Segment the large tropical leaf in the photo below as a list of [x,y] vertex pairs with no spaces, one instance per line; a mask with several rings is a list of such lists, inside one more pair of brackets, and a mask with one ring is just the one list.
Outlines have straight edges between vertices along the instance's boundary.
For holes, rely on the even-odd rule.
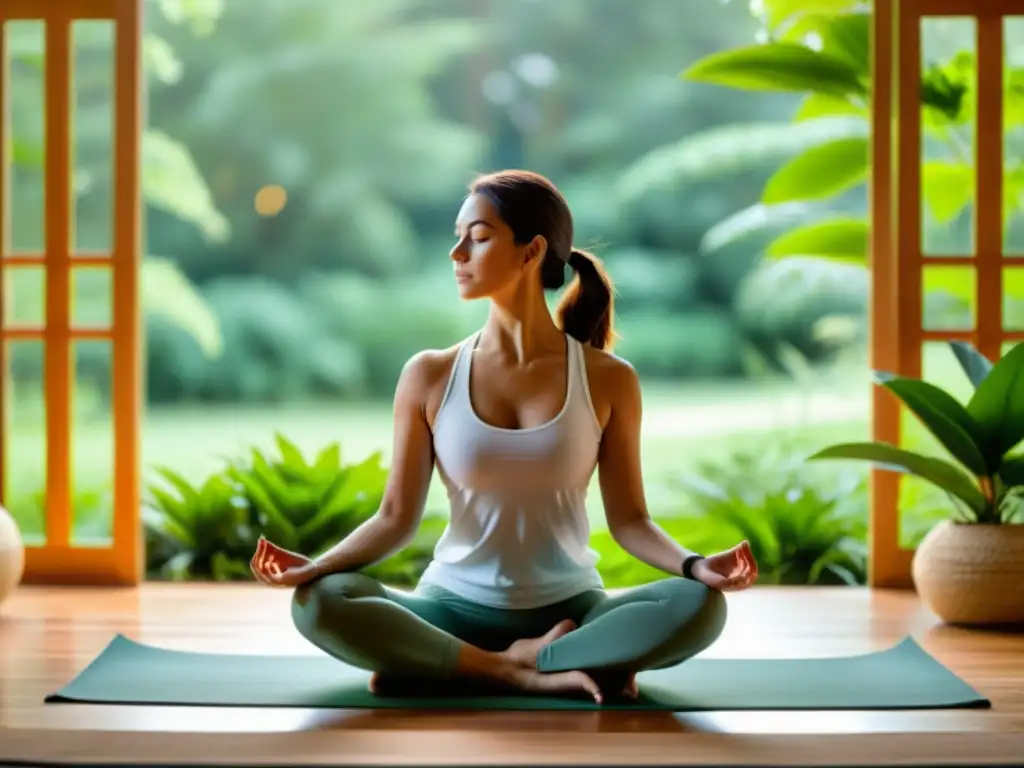
[[785,202],[825,199],[848,190],[864,181],[867,177],[869,161],[869,141],[865,136],[839,139],[810,149],[782,166],[769,180],[762,194],[762,201],[768,204],[777,204]]
[[851,262],[862,263],[866,261],[870,231],[868,222],[862,219],[844,218],[835,218],[791,230],[778,238],[767,249],[768,255],[775,258],[795,256],[812,256]]
[[811,456],[810,460],[847,459],[869,461],[883,469],[915,475],[929,482],[966,503],[974,512],[983,513],[987,505],[984,496],[968,475],[956,466],[943,460],[926,456],[880,442],[863,442],[832,445]]
[[759,203],[743,209],[717,223],[701,238],[700,249],[702,253],[709,254],[739,242],[745,242],[749,239],[762,239],[766,242],[770,242],[795,226],[811,220],[815,212],[815,208],[809,204],[797,203],[769,206]]
[[955,219],[959,215],[972,199],[974,186],[974,172],[970,165],[958,162],[938,161],[928,161],[923,164],[922,173],[922,181],[926,204],[932,215],[938,223],[947,224]]
[[977,388],[967,407],[968,411],[979,426],[983,439],[986,458],[990,461],[997,461],[1024,439],[1024,343],[1019,343],[999,360]]
[[825,50],[846,60],[865,78],[870,76],[870,56],[871,14],[865,10],[820,17],[823,21],[819,27]]
[[729,50],[709,55],[692,65],[682,73],[682,77],[694,81],[747,90],[764,91],[814,92],[843,97],[849,94],[867,94],[866,86],[856,68],[844,59],[797,44],[785,42],[775,42]]
[[856,138],[867,139],[869,128],[864,120],[846,115],[805,121],[801,123],[775,122],[728,124],[693,133],[678,141],[659,147],[644,155],[626,169],[618,183],[618,194],[627,201],[647,192],[705,179],[718,178],[727,173],[741,171],[756,166],[785,162],[808,148],[843,139]]
[[993,367],[993,363],[983,355],[973,346],[965,342],[955,341],[950,343],[951,350],[972,385],[977,388],[989,374]]
[[983,476],[990,474],[994,466],[987,464],[979,446],[980,437],[978,427],[964,406],[947,392],[925,381],[900,377],[884,376],[881,381],[882,385],[895,394],[954,457],[963,463],[965,467],[976,475]]
[[166,211],[194,225],[210,240],[223,241],[229,234],[228,222],[218,210],[209,189],[186,146],[160,131],[150,130],[144,136],[142,146],[143,159],[142,163],[143,187],[147,202]]
[[140,290],[142,307],[148,313],[162,317],[191,336],[205,353],[211,357],[219,355],[223,345],[220,324],[211,307],[173,260],[159,257],[146,257],[140,272]]

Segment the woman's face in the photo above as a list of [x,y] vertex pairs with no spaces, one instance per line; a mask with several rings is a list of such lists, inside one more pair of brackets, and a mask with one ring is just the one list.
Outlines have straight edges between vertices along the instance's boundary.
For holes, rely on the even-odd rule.
[[547,245],[540,236],[527,245],[516,245],[512,232],[486,197],[472,194],[464,203],[457,217],[455,228],[456,243],[450,253],[460,296],[464,299],[485,298],[514,290],[519,283],[536,269]]

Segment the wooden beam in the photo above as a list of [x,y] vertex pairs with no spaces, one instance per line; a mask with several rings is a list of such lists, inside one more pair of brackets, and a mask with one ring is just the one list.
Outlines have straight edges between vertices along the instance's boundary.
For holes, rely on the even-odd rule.
[[118,578],[124,583],[140,583],[144,577],[145,557],[140,508],[141,475],[140,427],[143,408],[143,363],[139,285],[142,250],[142,218],[141,145],[143,124],[144,94],[141,60],[142,20],[141,0],[116,0],[117,20],[115,38],[115,113],[113,293],[113,342],[112,385],[114,448],[114,543]]
[[54,585],[83,584],[103,586],[114,586],[125,585],[124,580],[118,577],[117,554],[113,547],[78,547],[48,544],[39,547],[25,546],[25,573],[24,584],[49,584]]
[[1004,143],[1003,110],[1004,55],[1003,20],[1002,16],[984,16],[977,20],[977,124],[975,132],[975,248],[978,259],[976,288],[977,294],[977,343],[979,351],[991,359],[1001,358],[1003,323],[1003,282],[1002,278],[1003,232],[1003,151]]
[[9,199],[10,173],[9,130],[10,126],[9,83],[9,66],[7,48],[7,30],[2,18],[4,11],[0,9],[0,506],[6,498],[6,472],[7,462],[5,457],[9,455],[7,437],[7,417],[10,383],[8,349],[4,335],[6,292],[6,270],[3,259],[10,249],[10,208]]
[[[870,365],[873,370],[897,370],[898,350],[893,332],[896,322],[897,297],[895,291],[896,252],[893,246],[893,202],[894,176],[893,151],[893,25],[895,14],[892,0],[876,0],[872,28],[872,105],[871,174],[869,179],[871,298],[869,312],[870,342]],[[894,542],[898,542],[898,509],[899,479],[894,473],[871,469],[869,490],[869,558],[868,579],[871,586],[883,581],[893,572]],[[872,433],[874,439],[894,444],[899,442],[899,407],[889,392],[872,385]]]
[[1020,15],[1024,14],[1020,0],[913,0],[915,12],[921,16],[968,16],[980,19],[999,20],[1006,16]]
[[[4,262],[7,266],[16,267],[45,267],[47,263],[47,258],[44,254],[22,253],[6,255]],[[113,258],[108,254],[97,253],[80,256],[72,256],[70,264],[74,268],[111,267]]]
[[46,285],[45,396],[47,412],[46,423],[47,489],[46,527],[48,544],[59,547],[69,544],[71,532],[71,468],[70,464],[72,375],[70,336],[71,142],[71,20],[68,7],[59,2],[49,8],[46,19],[45,96],[45,243],[47,279]]
[[73,19],[94,20],[114,19],[118,0],[4,0],[0,6],[0,21],[13,20],[38,20],[50,17],[51,9],[58,5],[62,13]]

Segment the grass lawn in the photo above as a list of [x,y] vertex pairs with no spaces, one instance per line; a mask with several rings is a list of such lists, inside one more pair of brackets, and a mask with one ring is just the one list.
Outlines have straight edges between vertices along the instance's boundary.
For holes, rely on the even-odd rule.
[[[735,383],[712,386],[649,387],[646,392],[643,431],[643,462],[652,512],[662,506],[658,478],[691,469],[700,461],[725,459],[730,453],[754,447],[761,441],[799,435],[802,443],[813,445],[841,439],[862,439],[867,435],[868,391],[860,376],[845,380],[841,387],[824,381],[811,386]],[[155,465],[169,466],[196,482],[222,466],[223,458],[237,456],[253,445],[272,450],[274,433],[280,432],[310,455],[337,440],[347,461],[356,461],[375,451],[382,451],[386,462],[390,460],[392,422],[389,402],[349,404],[299,404],[263,407],[229,406],[151,409],[143,425],[143,468],[148,480]],[[38,504],[30,498],[44,485],[44,442],[40,420],[20,418],[11,436],[6,499],[28,537],[40,528]],[[109,420],[98,418],[94,415],[75,424],[73,439],[73,476],[77,492],[94,498],[86,503],[95,504],[110,485],[113,447]],[[446,510],[445,492],[436,476],[427,499],[430,512]],[[603,511],[595,477],[591,498],[591,515],[595,528],[603,528]]]

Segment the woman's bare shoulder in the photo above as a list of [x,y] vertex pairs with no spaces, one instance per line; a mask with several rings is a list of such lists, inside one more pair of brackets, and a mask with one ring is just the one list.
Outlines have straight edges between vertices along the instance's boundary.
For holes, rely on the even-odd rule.
[[595,385],[599,386],[603,390],[610,390],[620,391],[638,386],[639,381],[637,373],[633,366],[625,359],[605,350],[600,350],[587,345],[583,347],[588,378]]
[[447,379],[455,362],[461,343],[445,349],[429,349],[418,352],[407,361],[403,369],[402,376],[423,384],[429,384],[439,379]]
[[398,388],[399,396],[417,402],[428,422],[432,422],[442,400],[459,351],[464,341],[445,349],[429,349],[418,352],[409,359],[403,368]]
[[639,413],[640,386],[636,371],[628,361],[612,353],[590,347],[584,345],[584,355],[591,398],[597,419],[603,429],[607,427],[613,413],[625,415]]

